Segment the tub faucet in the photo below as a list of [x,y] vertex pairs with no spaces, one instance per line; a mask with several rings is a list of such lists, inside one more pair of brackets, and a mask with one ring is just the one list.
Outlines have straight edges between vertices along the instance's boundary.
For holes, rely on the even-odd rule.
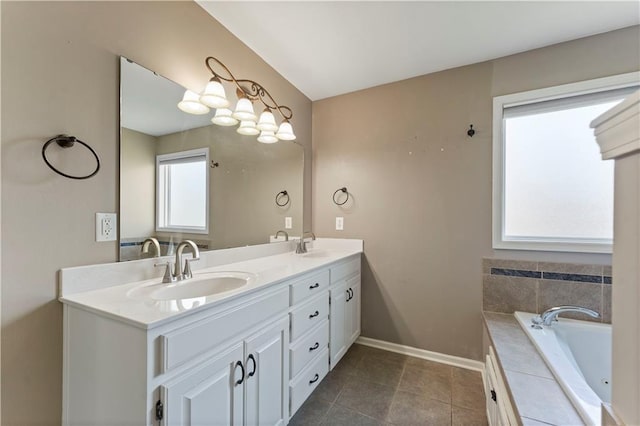
[[277,239],[280,233],[284,234],[285,240],[286,241],[290,240],[289,239],[288,233],[286,231],[282,230],[278,230],[275,235],[276,240]]
[[296,254],[302,254],[307,253],[307,251],[306,244],[304,239],[305,235],[310,234],[313,240],[317,239],[316,238],[314,233],[310,231],[306,231],[304,232],[303,232],[297,244],[296,249]]
[[594,318],[600,318],[600,314],[597,312],[587,308],[578,306],[565,305],[565,306],[552,307],[536,317],[532,318],[532,327],[537,329],[541,329],[542,325],[547,326],[551,326],[553,321],[557,321],[558,315],[565,312],[577,312],[586,314]]
[[155,255],[152,257],[160,257],[161,253],[160,252],[160,247],[159,243],[157,239],[153,237],[150,237],[145,239],[142,245],[141,250],[141,254],[144,254],[149,253],[149,246],[153,246],[155,250]]
[[[189,240],[185,240],[178,244],[176,249],[176,253],[174,275],[177,281],[180,281],[192,278],[192,270],[191,272],[190,262],[199,260],[199,250],[197,246],[193,241]],[[181,265],[182,261],[182,253],[187,246],[191,251],[193,256],[192,259],[185,259],[184,267],[183,269]]]

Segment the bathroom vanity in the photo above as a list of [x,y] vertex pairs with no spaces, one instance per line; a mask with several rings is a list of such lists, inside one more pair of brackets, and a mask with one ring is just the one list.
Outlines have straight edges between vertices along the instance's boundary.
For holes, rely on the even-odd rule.
[[[194,278],[182,282],[163,284],[152,259],[125,263],[66,269],[61,272],[61,301],[64,307],[63,424],[230,425],[284,425],[343,355],[360,333],[360,260],[363,242],[354,240],[317,240],[307,254],[297,255],[292,252],[292,243],[281,243],[203,253],[200,262],[194,262]],[[121,281],[126,276],[136,277],[134,282]],[[151,271],[156,276],[145,280]]]

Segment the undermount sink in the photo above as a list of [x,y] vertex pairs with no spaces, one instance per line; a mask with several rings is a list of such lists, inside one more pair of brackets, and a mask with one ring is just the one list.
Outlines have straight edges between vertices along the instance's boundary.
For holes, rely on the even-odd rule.
[[255,274],[243,272],[210,272],[208,273],[197,273],[190,279],[169,284],[158,284],[137,288],[130,292],[128,296],[137,298],[141,297],[158,301],[171,300],[186,299],[209,296],[238,289],[252,283],[256,278]]

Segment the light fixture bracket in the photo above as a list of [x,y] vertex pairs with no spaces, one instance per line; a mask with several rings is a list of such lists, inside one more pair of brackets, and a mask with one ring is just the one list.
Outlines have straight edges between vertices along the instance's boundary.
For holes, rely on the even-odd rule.
[[[265,107],[271,111],[277,111],[282,116],[284,120],[290,120],[293,116],[292,110],[287,106],[278,104],[270,93],[261,85],[253,80],[245,79],[237,79],[223,63],[216,58],[210,56],[205,59],[205,65],[214,77],[227,82],[234,83],[242,96],[247,98],[252,101],[260,101]],[[226,72],[226,76],[217,73],[213,67],[217,64]]]

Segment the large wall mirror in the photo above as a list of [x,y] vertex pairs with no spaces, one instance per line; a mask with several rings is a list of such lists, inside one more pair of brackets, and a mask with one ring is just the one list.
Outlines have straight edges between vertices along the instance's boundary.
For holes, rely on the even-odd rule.
[[278,230],[285,230],[285,223],[292,226],[285,231],[292,235],[298,235],[302,232],[303,209],[303,148],[295,142],[285,141],[269,144],[258,143],[255,137],[239,135],[234,127],[223,127],[211,123],[211,115],[197,116],[186,114],[177,108],[185,88],[125,58],[121,59],[120,209],[120,261],[133,260],[154,255],[153,250],[141,254],[142,242],[152,236],[160,242],[161,255],[173,254],[175,246],[183,239],[191,239],[203,250],[218,249],[269,243]]

